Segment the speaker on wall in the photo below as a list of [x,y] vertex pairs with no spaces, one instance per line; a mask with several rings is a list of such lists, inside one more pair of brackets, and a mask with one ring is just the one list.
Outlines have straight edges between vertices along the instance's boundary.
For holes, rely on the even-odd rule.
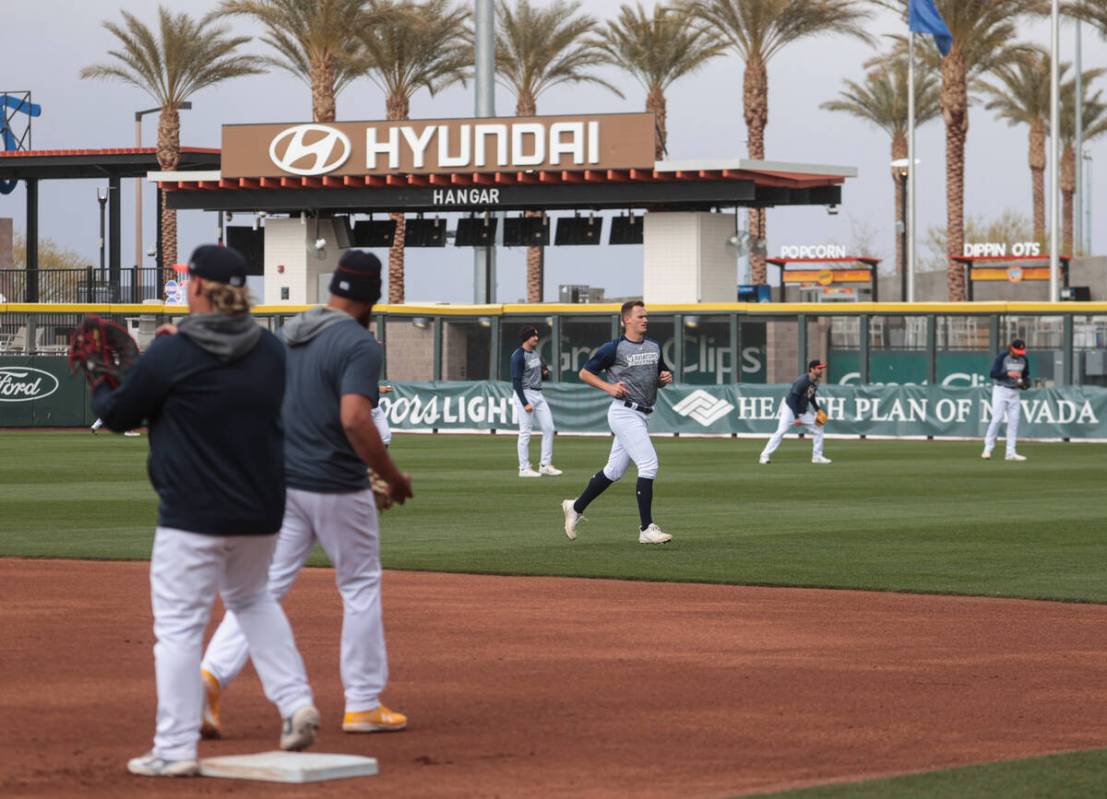
[[410,218],[405,220],[404,247],[444,247],[446,242],[446,233],[447,225],[445,219]]
[[396,226],[396,222],[390,219],[380,220],[357,221],[354,225],[352,235],[352,246],[362,248],[389,247],[393,244]]
[[548,246],[550,242],[550,218],[544,215],[537,217],[517,217],[505,219],[504,236],[503,242],[504,246]]
[[495,244],[495,240],[498,221],[495,217],[486,219],[482,217],[459,218],[455,236],[455,246],[490,246]]
[[562,217],[557,220],[557,226],[555,236],[555,245],[599,245],[602,232],[603,217]]
[[609,237],[609,244],[615,245],[628,244],[642,244],[644,240],[644,225],[642,216],[627,215],[629,216],[617,216],[613,218]]
[[264,275],[264,227],[256,230],[251,227],[235,226],[226,226],[225,231],[226,244],[242,254],[248,265],[248,275],[257,276]]

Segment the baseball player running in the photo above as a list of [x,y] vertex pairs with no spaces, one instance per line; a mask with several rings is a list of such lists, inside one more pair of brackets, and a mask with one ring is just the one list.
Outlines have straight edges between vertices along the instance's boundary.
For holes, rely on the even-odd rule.
[[778,427],[765,446],[759,458],[759,464],[769,464],[771,456],[779,446],[784,437],[793,426],[803,426],[813,437],[812,464],[829,464],[833,461],[823,456],[824,426],[827,418],[826,413],[819,406],[816,396],[819,382],[825,370],[825,364],[817,359],[809,362],[807,373],[799,377],[792,385],[779,411],[778,418]]
[[[548,372],[537,351],[539,332],[535,326],[525,326],[520,332],[520,347],[514,351],[511,357],[511,373],[516,405],[518,410],[519,430],[517,445],[520,477],[529,478],[561,475],[562,471],[551,465],[555,430],[551,413],[542,393],[542,381]],[[541,455],[538,472],[532,469],[529,454],[529,442],[536,418],[542,431]]]
[[1000,424],[1006,419],[1006,448],[1005,461],[1025,461],[1026,457],[1016,452],[1017,434],[1021,411],[1019,392],[1029,387],[1030,372],[1024,340],[1016,338],[1010,344],[1007,349],[999,353],[993,361],[990,372],[993,383],[992,400],[992,417],[986,433],[984,448],[981,458],[990,460],[995,446]]
[[[631,461],[635,463],[638,474],[636,493],[640,517],[639,544],[664,544],[673,538],[663,531],[652,519],[653,484],[658,470],[658,459],[648,433],[649,415],[653,412],[658,387],[670,384],[673,378],[664,362],[659,344],[645,335],[648,325],[647,312],[643,301],[628,301],[621,307],[621,319],[624,329],[623,336],[600,347],[579,373],[582,381],[610,395],[613,399],[608,411],[608,421],[614,440],[607,464],[593,476],[581,495],[575,500],[567,499],[562,502],[565,534],[572,540],[576,538],[576,529],[586,507],[624,474]],[[599,376],[606,371],[609,381]]]
[[[286,438],[284,455],[288,492],[280,536],[269,571],[269,591],[277,601],[284,598],[318,540],[334,567],[344,610],[340,655],[346,707],[341,729],[350,733],[403,730],[408,719],[379,702],[389,674],[382,621],[378,515],[366,469],[367,465],[389,485],[393,502],[401,502],[412,495],[410,477],[399,472],[387,453],[371,413],[377,402],[382,349],[366,328],[381,288],[381,263],[374,255],[351,249],[342,256],[331,282],[329,304],[299,314],[281,328],[288,354],[288,371],[283,416]],[[208,646],[201,668],[206,690],[203,733],[207,738],[221,735],[220,696],[245,665],[248,651],[238,613],[228,611]]]
[[276,704],[284,720],[280,741],[281,749],[300,750],[312,744],[319,721],[303,663],[284,612],[267,589],[267,573],[284,510],[285,486],[281,406],[285,388],[285,351],[279,341],[252,320],[245,286],[247,263],[231,248],[209,245],[198,248],[190,258],[187,294],[190,315],[156,339],[113,391],[104,381],[94,387],[92,406],[108,428],[121,433],[147,422],[150,435],[149,475],[159,498],[158,521],[151,559],[151,588],[154,619],[157,716],[153,750],[127,763],[130,773],[158,777],[195,776],[199,771],[197,753],[204,691],[200,671],[203,636],[216,593],[237,620],[267,697]]

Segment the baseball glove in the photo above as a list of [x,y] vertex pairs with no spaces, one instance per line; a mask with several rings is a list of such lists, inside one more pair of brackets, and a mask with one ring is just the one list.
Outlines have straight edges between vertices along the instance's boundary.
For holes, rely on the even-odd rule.
[[71,336],[68,354],[68,365],[72,374],[81,369],[92,388],[105,381],[113,390],[119,385],[126,370],[135,362],[139,354],[137,344],[122,326],[115,322],[91,315],[84,318]]
[[819,409],[816,414],[815,424],[819,426],[824,426],[828,420],[828,415],[825,410]]
[[391,497],[391,488],[389,484],[370,469],[369,472],[370,485],[378,510],[385,510],[389,508],[393,505],[393,501]]
[[1026,390],[1030,388],[1030,384],[1028,380],[1024,379],[1020,379],[1017,385],[1018,389],[1022,390]]

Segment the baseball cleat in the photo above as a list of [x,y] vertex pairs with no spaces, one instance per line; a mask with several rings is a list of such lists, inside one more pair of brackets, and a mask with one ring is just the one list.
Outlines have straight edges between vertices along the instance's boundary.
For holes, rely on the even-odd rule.
[[558,469],[551,464],[547,465],[541,466],[538,472],[542,475],[551,476],[558,476],[563,474],[562,470]]
[[310,704],[297,710],[289,717],[284,719],[280,741],[280,749],[287,751],[299,751],[307,748],[314,742],[316,733],[320,725],[320,715],[317,709]]
[[570,540],[576,540],[576,529],[579,521],[583,519],[583,515],[575,511],[574,504],[576,500],[570,499],[564,499],[562,505],[565,521],[564,527],[565,533]]
[[991,452],[989,451],[985,451],[981,454],[981,458],[985,460],[990,460],[992,456]]
[[200,770],[198,761],[194,759],[172,760],[167,760],[159,756],[152,750],[143,756],[129,760],[126,768],[131,774],[154,777],[190,777],[197,776]]
[[811,462],[814,464],[831,464],[832,460],[820,455],[821,456],[814,456]]
[[534,470],[528,467],[528,468],[519,470],[519,477],[524,478],[537,478],[541,476],[540,472]]
[[655,523],[651,523],[646,529],[639,532],[639,544],[663,544],[672,540],[672,536],[662,531]]
[[351,733],[392,732],[404,730],[407,725],[407,717],[403,714],[391,710],[382,705],[371,711],[355,712],[346,712],[343,719],[342,728],[344,732]]
[[219,739],[221,735],[220,705],[221,687],[217,678],[209,671],[201,668],[201,674],[205,692],[201,729],[201,737],[205,739]]
[[770,458],[764,455],[760,455],[758,463],[763,465],[770,464]]
[[1018,461],[1020,462],[1028,460],[1026,457],[1016,453],[1008,455],[1004,456],[1006,461]]

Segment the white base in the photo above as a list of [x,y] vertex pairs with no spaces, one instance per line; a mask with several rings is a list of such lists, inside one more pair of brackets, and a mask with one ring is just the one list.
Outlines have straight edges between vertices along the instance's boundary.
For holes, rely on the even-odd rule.
[[201,759],[200,764],[200,776],[288,783],[305,783],[364,776],[374,776],[378,774],[377,759],[352,755],[271,751],[257,754],[226,756]]

